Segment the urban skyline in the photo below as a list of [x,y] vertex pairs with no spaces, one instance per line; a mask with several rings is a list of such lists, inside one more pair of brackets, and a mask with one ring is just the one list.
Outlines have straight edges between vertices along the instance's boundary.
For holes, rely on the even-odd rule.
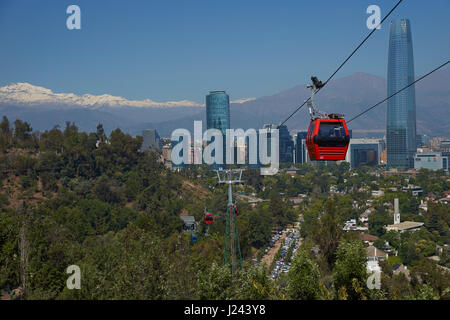
[[[415,90],[414,85],[388,100],[387,109],[386,135],[384,139],[352,139],[345,161],[350,163],[352,168],[364,165],[377,165],[385,163],[387,170],[395,169],[403,171],[420,167],[422,163],[416,164],[424,158],[434,159],[432,164],[426,167],[435,170],[443,169],[448,172],[449,153],[445,152],[438,154],[427,154],[422,151],[418,153],[419,147],[417,139],[421,140],[421,144],[427,148],[430,140],[425,136],[416,134],[416,113]],[[409,19],[399,19],[390,21],[389,43],[387,73],[387,97],[392,95],[415,80],[414,71],[413,39]],[[310,162],[306,149],[306,132],[299,131],[296,135],[291,135],[286,125],[265,124],[264,129],[279,129],[279,159],[281,163],[303,163]],[[224,91],[211,91],[206,97],[206,109],[207,129],[216,128],[224,135],[226,130],[233,127],[230,122],[230,110],[229,95]],[[225,149],[225,136],[224,138],[224,151]]]

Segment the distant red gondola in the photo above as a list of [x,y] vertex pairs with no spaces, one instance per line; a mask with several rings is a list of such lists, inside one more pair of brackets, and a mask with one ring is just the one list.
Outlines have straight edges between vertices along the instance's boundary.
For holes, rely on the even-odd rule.
[[207,224],[212,224],[213,220],[213,215],[209,213],[206,213],[204,217],[204,222]]

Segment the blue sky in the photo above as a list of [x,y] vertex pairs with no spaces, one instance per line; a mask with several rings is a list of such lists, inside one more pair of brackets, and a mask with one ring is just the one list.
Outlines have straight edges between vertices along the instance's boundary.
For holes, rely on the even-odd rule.
[[[15,82],[27,82],[49,88],[56,92],[65,92],[118,95],[130,99],[150,99],[160,101],[187,99],[202,103],[209,90],[227,90],[232,99],[270,95],[308,81],[311,74],[325,80],[369,31],[366,26],[366,8],[372,4],[380,5],[382,17],[393,7],[395,0],[295,1],[235,0],[219,1],[213,0],[155,1],[133,0],[127,1],[59,0],[49,1],[0,0],[0,86]],[[425,73],[449,58],[450,48],[450,0],[421,1],[405,0],[391,18],[410,18],[412,26],[416,76]],[[388,24],[384,24],[336,76],[338,78],[357,72],[365,72],[385,77],[387,56]],[[81,7],[82,29],[69,31],[66,27],[66,7],[75,3]]]

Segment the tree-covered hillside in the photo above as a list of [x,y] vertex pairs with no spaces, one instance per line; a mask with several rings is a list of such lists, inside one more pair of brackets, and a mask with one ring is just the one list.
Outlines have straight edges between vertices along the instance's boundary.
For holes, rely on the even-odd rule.
[[[299,165],[295,177],[282,171],[274,176],[261,176],[258,170],[245,169],[243,176],[245,183],[235,189],[239,210],[237,221],[244,267],[235,275],[223,263],[226,201],[226,187],[217,183],[215,173],[205,166],[195,166],[176,171],[165,168],[157,153],[139,151],[143,137],[133,137],[116,128],[108,137],[100,124],[93,133],[80,132],[72,123],[43,132],[34,132],[28,123],[17,120],[12,124],[4,116],[0,124],[0,297],[15,299],[429,299],[450,297],[449,254],[444,250],[438,262],[429,258],[450,241],[449,205],[429,203],[426,214],[419,213],[419,199],[406,192],[388,190],[413,183],[422,187],[427,195],[433,194],[437,197],[450,187],[445,174],[420,171],[415,180],[379,175],[380,168],[364,168],[349,170],[348,164],[332,165]],[[358,217],[366,209],[372,210],[369,220],[369,232],[380,239],[374,244],[381,248],[387,241],[399,254],[383,263],[382,286],[379,290],[367,289],[366,246],[355,233],[342,231],[345,220]],[[302,244],[296,255],[290,250],[291,269],[273,281],[270,277],[271,265],[261,265],[259,261],[269,248],[273,232],[295,227],[299,221]],[[414,233],[386,233],[383,227],[393,219],[388,205],[394,197],[401,198],[401,212],[410,220],[425,222],[424,228]],[[193,243],[190,232],[184,231],[180,215],[192,215],[199,223],[199,240]],[[68,290],[66,268],[75,264],[81,269],[81,289]],[[411,271],[410,278],[392,273],[394,264],[405,264]],[[214,215],[214,222],[209,228],[202,222],[205,208]],[[387,190],[382,198],[371,199],[370,190]],[[304,195],[303,201],[295,206],[291,198]],[[255,207],[248,204],[248,196],[259,200]]]

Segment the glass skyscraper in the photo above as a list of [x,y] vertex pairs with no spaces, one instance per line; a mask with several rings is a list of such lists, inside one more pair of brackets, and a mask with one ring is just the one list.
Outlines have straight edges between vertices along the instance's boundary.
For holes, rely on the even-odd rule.
[[301,131],[303,132],[298,132],[296,137],[295,152],[295,163],[306,163],[307,161],[307,155],[306,144],[305,144],[307,133],[306,131]]
[[[405,170],[414,168],[414,154],[416,150],[416,115],[415,88],[412,86],[388,100],[387,105],[387,128],[386,132],[387,146],[387,169],[395,168],[401,170]],[[390,25],[389,42],[388,63],[387,86],[387,95],[389,96],[414,81],[414,67],[411,28],[410,22],[407,18],[391,21]]]
[[[277,126],[276,124],[265,124],[263,129],[277,129],[278,127],[279,132],[279,163],[293,163],[294,143],[291,135],[290,134],[286,125]],[[268,155],[270,155],[271,145],[271,140],[268,140],[267,146],[268,150]],[[269,139],[270,135],[269,133],[268,137]]]
[[226,133],[226,129],[230,129],[230,119],[229,102],[229,98],[228,94],[224,91],[211,91],[206,97],[206,111],[207,125],[207,129],[215,128],[221,131],[224,136]]
[[286,125],[283,125],[278,128],[279,130],[279,145],[280,149],[279,160],[280,162],[293,163],[294,146],[294,142],[291,135],[290,134]]
[[149,130],[144,130],[142,135],[143,137],[143,142],[141,147],[141,151],[152,150],[153,150],[157,149],[161,151],[162,149],[162,144],[160,140],[160,137],[158,133],[155,129],[147,129]]
[[[207,129],[215,128],[221,131],[223,135],[223,164],[225,164],[226,160],[226,129],[230,129],[230,115],[229,98],[228,94],[224,91],[211,91],[206,97],[206,109]],[[220,167],[225,167],[223,165],[215,164],[211,166],[216,169]]]

